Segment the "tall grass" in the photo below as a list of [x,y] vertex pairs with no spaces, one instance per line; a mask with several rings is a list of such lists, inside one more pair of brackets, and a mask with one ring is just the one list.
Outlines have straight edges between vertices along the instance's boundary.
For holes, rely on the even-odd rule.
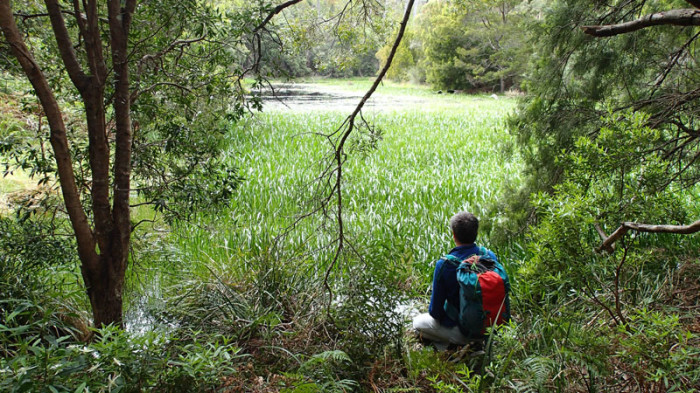
[[[505,183],[518,185],[520,162],[516,155],[508,153],[509,136],[504,129],[503,117],[515,106],[513,101],[466,97],[435,97],[431,105],[395,112],[373,112],[366,117],[382,131],[383,137],[375,150],[351,154],[345,168],[344,194],[346,222],[351,241],[367,258],[398,259],[427,274],[429,263],[452,246],[446,220],[458,210],[469,210],[481,215],[487,205],[497,199]],[[310,186],[319,174],[321,163],[329,147],[318,134],[331,132],[342,122],[346,114],[338,112],[321,112],[303,113],[278,112],[263,114],[233,127],[228,138],[230,162],[239,167],[245,179],[232,206],[211,216],[201,217],[195,224],[178,227],[173,235],[187,260],[227,262],[232,270],[245,274],[248,259],[271,251],[273,237],[292,224],[297,216],[304,213],[304,202]],[[284,239],[284,249],[291,254],[308,254],[311,260],[323,260],[329,253],[313,251],[330,240],[333,234],[315,232],[315,223],[303,223]]]
[[[286,372],[298,368],[298,361],[329,350],[343,350],[354,363],[333,371],[339,379],[364,379],[360,366],[382,354],[387,346],[398,350],[403,335],[407,297],[428,303],[425,294],[431,278],[432,262],[454,246],[447,226],[449,217],[459,210],[470,210],[480,216],[499,196],[507,183],[516,187],[520,180],[520,158],[512,152],[504,118],[516,105],[513,100],[479,97],[426,95],[423,91],[421,100],[397,110],[382,109],[365,112],[365,118],[382,131],[375,149],[352,149],[344,166],[343,200],[348,252],[330,277],[335,297],[330,298],[322,282],[334,251],[335,227],[332,221],[319,215],[296,221],[310,209],[308,199],[332,147],[322,135],[334,131],[348,115],[345,111],[268,111],[232,126],[226,138],[228,162],[238,167],[244,179],[230,208],[198,215],[192,223],[176,223],[164,243],[169,246],[151,259],[170,270],[173,284],[164,296],[169,299],[165,317],[181,326],[229,336],[253,346],[258,342],[267,342],[265,349],[250,349],[269,367]],[[394,89],[391,94],[413,94],[407,89]],[[331,311],[334,323],[326,324],[327,311]],[[488,244],[488,232],[479,240]]]

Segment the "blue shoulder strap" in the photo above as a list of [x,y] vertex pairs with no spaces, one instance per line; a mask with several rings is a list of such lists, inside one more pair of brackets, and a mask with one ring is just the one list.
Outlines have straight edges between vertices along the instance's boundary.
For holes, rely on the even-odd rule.
[[462,261],[462,259],[458,258],[453,255],[447,254],[440,259],[442,259],[454,266],[456,267],[460,266],[459,265]]

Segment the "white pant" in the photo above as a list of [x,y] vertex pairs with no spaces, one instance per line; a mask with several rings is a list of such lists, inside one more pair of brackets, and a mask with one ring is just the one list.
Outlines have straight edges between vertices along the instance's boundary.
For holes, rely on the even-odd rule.
[[416,316],[413,320],[413,327],[421,334],[423,338],[439,343],[444,343],[464,345],[468,342],[467,338],[463,335],[457,326],[450,328],[442,325],[428,313],[424,313]]

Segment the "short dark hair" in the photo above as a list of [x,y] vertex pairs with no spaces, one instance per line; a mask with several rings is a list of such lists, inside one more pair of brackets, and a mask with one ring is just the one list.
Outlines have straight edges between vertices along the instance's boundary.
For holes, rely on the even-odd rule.
[[458,213],[451,217],[449,224],[453,234],[457,241],[463,244],[469,244],[474,243],[477,237],[478,229],[478,219],[474,214],[464,211]]

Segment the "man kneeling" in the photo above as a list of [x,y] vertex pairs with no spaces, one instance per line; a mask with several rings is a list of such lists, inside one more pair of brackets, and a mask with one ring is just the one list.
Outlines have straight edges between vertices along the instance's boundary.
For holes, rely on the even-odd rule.
[[[449,222],[455,246],[447,255],[436,262],[433,278],[433,289],[428,313],[421,314],[414,318],[413,326],[423,338],[442,345],[451,344],[463,345],[473,339],[482,337],[483,327],[501,323],[509,319],[508,282],[505,272],[493,252],[475,244],[478,231],[478,220],[472,213],[460,212],[453,216]],[[460,286],[457,273],[461,262],[468,259],[473,264],[479,266],[469,267],[465,274],[474,274],[473,281],[477,281],[475,288],[485,291],[482,306],[480,298],[475,306],[474,321],[464,321],[469,316],[460,315]],[[493,290],[488,287],[493,284],[488,282],[480,283],[482,274],[493,270],[497,271],[496,275],[491,274],[494,279]],[[486,268],[477,262],[481,257],[486,263]],[[464,325],[471,325],[472,333],[464,334],[470,330]]]

